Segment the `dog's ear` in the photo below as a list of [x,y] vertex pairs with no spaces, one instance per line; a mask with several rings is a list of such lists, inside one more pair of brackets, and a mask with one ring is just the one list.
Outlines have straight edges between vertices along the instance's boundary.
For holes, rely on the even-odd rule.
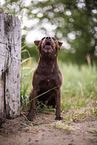
[[63,42],[58,41],[59,46],[61,47],[63,43]]
[[37,47],[39,44],[40,40],[36,40],[35,42],[34,40],[34,43]]
[[58,41],[58,47],[59,45],[58,49],[60,50],[61,45],[62,47],[63,42]]

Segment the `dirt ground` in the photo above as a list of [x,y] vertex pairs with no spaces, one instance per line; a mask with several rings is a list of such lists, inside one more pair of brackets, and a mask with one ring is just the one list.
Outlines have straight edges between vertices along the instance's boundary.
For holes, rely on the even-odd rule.
[[97,145],[97,134],[92,133],[96,131],[97,131],[97,120],[95,119],[89,119],[89,118],[81,122],[70,122],[58,121],[54,120],[55,116],[54,113],[46,114],[41,113],[36,115],[33,121],[33,124],[30,124],[32,123],[26,121],[24,116],[21,116],[15,119],[11,120],[6,120],[6,123],[3,124],[1,129],[0,130],[0,145]]

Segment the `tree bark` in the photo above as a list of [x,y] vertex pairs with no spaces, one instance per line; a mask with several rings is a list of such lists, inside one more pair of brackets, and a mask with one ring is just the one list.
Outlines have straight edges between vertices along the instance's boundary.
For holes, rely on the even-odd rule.
[[21,57],[21,24],[19,19],[9,14],[0,13],[0,117],[1,119],[6,117],[9,118],[14,118],[19,115],[20,115],[20,75]]

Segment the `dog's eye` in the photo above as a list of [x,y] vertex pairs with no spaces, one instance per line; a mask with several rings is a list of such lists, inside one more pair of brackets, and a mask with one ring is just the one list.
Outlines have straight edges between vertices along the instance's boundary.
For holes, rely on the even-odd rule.
[[53,37],[51,38],[55,41],[57,39]]

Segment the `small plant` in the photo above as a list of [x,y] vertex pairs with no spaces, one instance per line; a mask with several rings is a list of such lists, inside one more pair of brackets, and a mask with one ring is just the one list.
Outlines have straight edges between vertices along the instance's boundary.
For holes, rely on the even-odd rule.
[[[21,66],[21,77],[20,81],[21,87],[20,100],[22,108],[22,109],[26,106],[28,105],[29,100],[29,96],[31,89],[32,85],[31,87],[32,81],[32,76],[33,72],[35,69],[36,68],[32,68],[32,59],[29,52],[25,49],[26,50],[22,50],[21,53],[27,52],[29,56],[29,58],[24,59],[23,61],[22,59]],[[35,62],[34,63],[35,65]]]
[[97,136],[97,131],[95,130],[93,131],[87,131],[90,133],[94,135],[95,136]]

